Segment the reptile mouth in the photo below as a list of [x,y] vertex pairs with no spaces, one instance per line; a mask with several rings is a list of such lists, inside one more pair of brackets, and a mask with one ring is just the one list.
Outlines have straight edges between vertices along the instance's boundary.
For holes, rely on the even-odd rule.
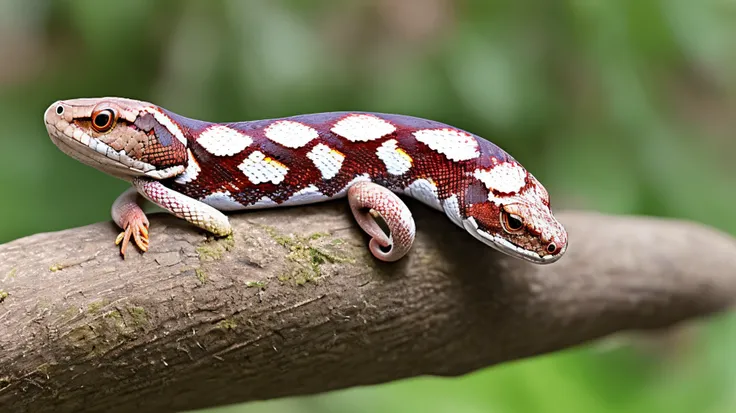
[[554,255],[541,255],[535,252],[524,249],[500,237],[494,236],[479,230],[478,226],[473,217],[463,220],[463,227],[474,237],[485,244],[501,252],[512,256],[518,258],[538,264],[550,264],[559,260],[565,253],[567,245],[563,246],[563,249],[558,253]]
[[117,151],[98,139],[92,137],[81,128],[60,118],[54,124],[46,118],[45,122],[48,134],[56,146],[66,154],[88,165],[101,168],[106,172],[116,177],[126,179],[139,176],[148,176],[155,179],[161,179],[182,173],[184,168],[180,166],[170,167],[159,171],[154,165],[131,158],[124,150]]

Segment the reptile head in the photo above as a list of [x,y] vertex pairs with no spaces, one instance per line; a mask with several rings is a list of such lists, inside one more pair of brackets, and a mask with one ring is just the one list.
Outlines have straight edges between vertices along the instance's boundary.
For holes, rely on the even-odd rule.
[[504,253],[539,264],[553,263],[562,257],[567,248],[567,232],[551,211],[548,192],[535,177],[514,161],[499,163],[490,169],[476,169],[465,194],[461,214],[456,220],[473,236],[484,243]]
[[128,180],[138,176],[146,176],[156,179],[163,179],[175,176],[183,172],[187,161],[186,140],[178,126],[156,106],[150,103],[127,99],[115,98],[94,98],[58,101],[49,106],[44,115],[45,124],[50,138],[63,152],[76,159],[116,177]]

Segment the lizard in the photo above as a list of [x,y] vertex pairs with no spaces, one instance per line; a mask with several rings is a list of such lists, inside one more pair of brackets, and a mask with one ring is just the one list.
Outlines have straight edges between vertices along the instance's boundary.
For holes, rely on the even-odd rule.
[[[413,216],[400,196],[406,196],[439,211],[474,238],[500,252],[537,264],[550,264],[561,258],[567,249],[567,232],[551,211],[549,194],[545,187],[512,156],[488,140],[448,124],[407,115],[354,111],[316,113],[242,122],[209,122],[185,117],[149,102],[126,98],[106,97],[59,100],[50,105],[43,115],[49,138],[62,152],[83,163],[132,185],[113,202],[111,216],[121,230],[115,241],[123,258],[131,239],[143,254],[150,248],[149,222],[141,206],[143,198],[217,237],[234,233],[226,213],[243,210],[304,205],[346,197],[357,224],[371,237],[367,245],[374,258],[390,263],[405,257],[414,243],[416,229]],[[382,218],[388,233],[375,220]]]

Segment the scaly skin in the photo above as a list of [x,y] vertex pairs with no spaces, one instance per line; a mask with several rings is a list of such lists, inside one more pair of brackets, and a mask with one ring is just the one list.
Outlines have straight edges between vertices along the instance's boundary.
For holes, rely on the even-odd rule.
[[[410,250],[415,234],[412,214],[396,194],[410,196],[438,210],[483,243],[512,256],[543,265],[562,258],[567,246],[567,232],[551,213],[548,191],[508,153],[482,138],[446,124],[409,116],[362,112],[332,112],[236,123],[212,123],[186,118],[147,102],[118,98],[58,100],[45,112],[45,122],[51,140],[69,156],[111,175],[131,182],[138,193],[170,212],[216,235],[228,235],[233,231],[223,211],[231,211],[308,204],[347,196],[358,223],[372,238],[369,247],[374,256],[385,261],[397,261]],[[113,219],[124,230],[118,238],[122,254],[131,238],[143,252],[149,247],[148,222],[135,197],[126,191],[114,204]],[[387,237],[373,221],[373,214],[380,214],[392,232]]]

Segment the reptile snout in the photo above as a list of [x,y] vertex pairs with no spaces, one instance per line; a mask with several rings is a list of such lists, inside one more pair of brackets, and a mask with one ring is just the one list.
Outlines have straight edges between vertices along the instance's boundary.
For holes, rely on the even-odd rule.
[[61,101],[56,101],[49,106],[46,110],[44,114],[44,119],[46,124],[56,124],[58,121],[66,118],[65,115],[67,115],[69,111],[69,107]]
[[560,225],[553,234],[548,235],[543,238],[544,242],[542,246],[543,251],[540,251],[540,255],[542,255],[543,259],[550,261],[555,261],[565,254],[567,247],[567,235],[564,229]]

